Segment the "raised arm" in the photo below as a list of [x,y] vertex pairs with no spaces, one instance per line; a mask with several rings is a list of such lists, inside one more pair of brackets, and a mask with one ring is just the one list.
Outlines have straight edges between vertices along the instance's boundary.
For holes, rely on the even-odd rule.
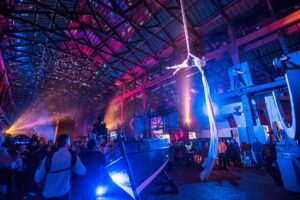
[[36,183],[40,183],[44,178],[46,174],[46,170],[45,166],[46,158],[44,158],[41,164],[38,169],[37,169],[35,174],[34,179]]
[[82,164],[81,159],[77,156],[76,162],[74,168],[73,166],[73,170],[76,174],[81,175],[85,175],[86,173],[86,169],[84,165]]

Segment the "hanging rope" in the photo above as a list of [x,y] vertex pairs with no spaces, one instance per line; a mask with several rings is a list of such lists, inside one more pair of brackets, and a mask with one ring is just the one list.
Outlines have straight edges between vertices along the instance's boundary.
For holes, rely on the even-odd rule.
[[190,53],[189,38],[187,27],[186,17],[184,7],[183,2],[184,1],[180,0],[180,4],[182,17],[184,29],[185,38],[186,44],[188,55],[189,57]]

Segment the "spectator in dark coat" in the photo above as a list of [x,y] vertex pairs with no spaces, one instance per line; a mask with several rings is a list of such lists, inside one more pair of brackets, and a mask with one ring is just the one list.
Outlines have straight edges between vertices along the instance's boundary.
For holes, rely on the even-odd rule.
[[263,146],[261,142],[259,142],[257,136],[256,138],[255,136],[254,141],[252,145],[252,150],[254,154],[256,161],[256,166],[260,168],[262,167],[263,161],[262,154],[263,150]]
[[55,150],[55,146],[53,140],[49,140],[45,146],[43,146],[43,148],[41,150],[40,155],[41,153],[41,158],[45,158],[43,157],[48,156],[52,154]]
[[231,166],[230,161],[231,159],[232,161],[231,156],[231,145],[229,144],[231,144],[229,140],[225,140],[225,143],[227,147],[226,154],[226,162],[227,166]]
[[100,174],[102,169],[104,165],[104,159],[103,154],[99,151],[97,150],[97,146],[95,141],[94,140],[90,140],[87,145],[88,151],[81,156],[83,165],[86,167],[86,174],[83,178],[83,199],[87,200],[94,199],[97,186],[100,184],[100,180],[101,176]]
[[263,146],[263,157],[265,162],[264,163],[264,167],[265,169],[278,184],[282,184],[282,182],[280,172],[278,169],[278,166],[276,161],[277,159],[276,154],[276,144],[272,140],[268,140]]
[[9,186],[11,186],[12,181],[11,183],[12,178],[11,177],[11,173],[13,169],[18,169],[22,168],[23,162],[22,163],[22,159],[20,156],[16,156],[15,158],[9,154],[9,149],[6,147],[10,147],[10,142],[11,142],[9,137],[5,137],[3,133],[1,131],[0,133],[0,199],[7,199],[9,198],[5,195],[8,195],[9,190]]
[[41,156],[40,147],[38,141],[32,141],[30,144],[29,148],[30,152],[29,151],[28,158],[27,167],[26,171],[28,175],[27,183],[29,195],[32,196],[36,196],[36,190],[35,186],[34,177],[35,173],[39,166],[41,160],[42,160]]
[[234,166],[241,166],[240,148],[238,142],[234,139],[232,139],[230,145],[230,155],[232,162],[233,160]]
[[7,148],[3,145],[5,141],[5,137],[1,132],[0,135],[0,199],[5,199],[8,191],[8,186],[10,182],[10,167],[11,167],[13,163],[13,159],[8,153],[8,152]]

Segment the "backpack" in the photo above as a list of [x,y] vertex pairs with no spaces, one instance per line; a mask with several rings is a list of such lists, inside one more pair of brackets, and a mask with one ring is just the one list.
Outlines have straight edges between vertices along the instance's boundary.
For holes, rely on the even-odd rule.
[[71,170],[75,165],[77,160],[77,156],[75,152],[70,151],[71,155],[71,163],[70,167],[65,168],[63,169],[52,171],[50,171],[50,167],[51,167],[52,160],[54,153],[49,154],[51,155],[46,156],[45,165],[46,170],[46,174],[45,176],[46,178],[47,174],[52,173],[58,173],[64,171]]
[[70,152],[71,154],[71,163],[70,167],[58,170],[52,171],[50,171],[50,169],[52,161],[53,156],[55,152],[53,152],[46,156],[45,164],[46,172],[46,173],[42,181],[37,185],[39,195],[40,194],[42,194],[42,191],[45,185],[47,175],[50,173],[58,173],[64,171],[71,170],[75,165],[77,160],[77,156],[76,153],[72,152]]

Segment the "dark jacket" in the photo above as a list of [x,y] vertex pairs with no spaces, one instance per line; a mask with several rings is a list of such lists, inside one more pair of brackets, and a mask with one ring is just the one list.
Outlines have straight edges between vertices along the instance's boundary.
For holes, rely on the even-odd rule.
[[252,148],[253,152],[258,153],[262,153],[263,149],[263,146],[261,142],[256,142],[258,143],[254,143],[252,144]]
[[82,155],[81,158],[83,164],[86,168],[86,174],[84,178],[84,182],[93,182],[96,184],[99,182],[100,178],[100,170],[104,165],[104,157],[102,153],[98,151],[88,151]]

